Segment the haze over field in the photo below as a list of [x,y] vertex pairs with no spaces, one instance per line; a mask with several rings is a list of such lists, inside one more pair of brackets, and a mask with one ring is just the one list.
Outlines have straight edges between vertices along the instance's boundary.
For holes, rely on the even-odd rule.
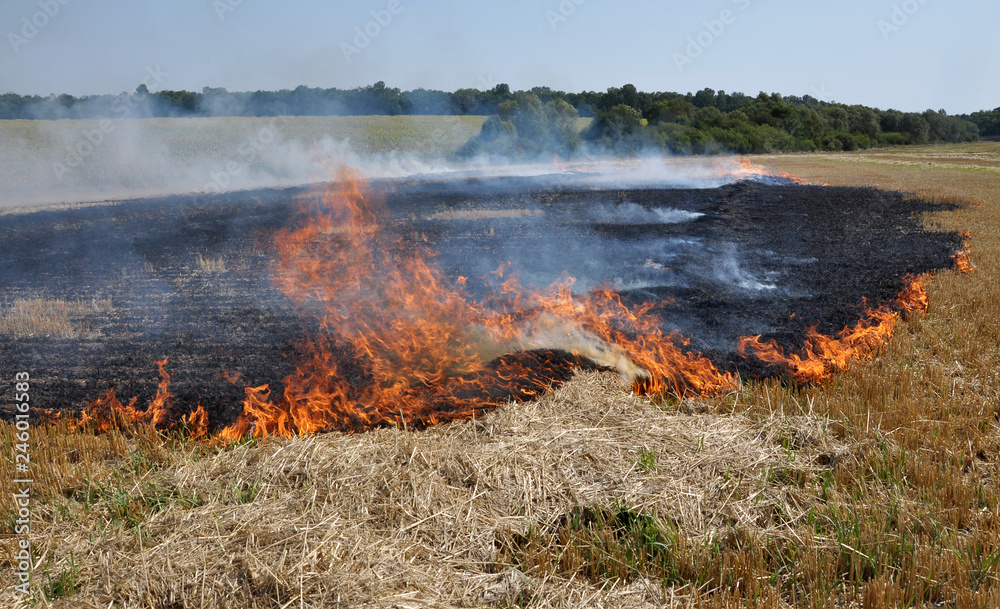
[[602,173],[601,182],[617,184],[668,183],[679,186],[714,186],[729,181],[739,170],[735,159],[714,157],[617,159],[585,154],[571,162],[551,155],[518,161],[494,157],[455,158],[454,152],[479,132],[485,117],[415,116],[385,117],[306,117],[292,117],[28,121],[0,121],[0,209],[41,204],[89,202],[174,194],[209,195],[221,192],[301,185],[329,180],[336,170],[351,166],[370,178],[453,175],[531,175],[577,170]]
[[288,117],[236,118],[25,121],[0,121],[0,182],[5,186],[0,196],[0,207],[185,193],[204,194],[264,187],[297,185],[329,179],[331,170],[344,165],[360,168],[372,177],[392,177],[441,171],[450,167],[444,160],[480,129],[484,117],[373,117]]

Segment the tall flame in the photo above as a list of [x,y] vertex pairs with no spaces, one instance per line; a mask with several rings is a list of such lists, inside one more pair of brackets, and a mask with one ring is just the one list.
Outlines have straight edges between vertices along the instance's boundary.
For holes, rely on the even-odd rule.
[[219,435],[223,439],[300,434],[332,429],[357,430],[387,423],[418,426],[465,418],[495,407],[508,399],[531,399],[546,389],[576,364],[570,360],[535,358],[528,361],[505,355],[525,350],[561,349],[615,369],[634,381],[634,389],[642,394],[663,391],[703,395],[735,387],[736,377],[718,371],[710,361],[683,349],[689,343],[679,335],[663,334],[650,305],[631,310],[613,291],[598,291],[582,299],[572,296],[572,279],[565,276],[544,290],[527,290],[504,265],[494,272],[495,291],[483,302],[474,302],[464,290],[464,280],[450,284],[429,261],[432,253],[406,245],[386,228],[390,218],[382,200],[371,195],[359,175],[348,173],[325,193],[322,210],[299,229],[277,235],[277,284],[301,310],[319,316],[319,330],[302,343],[303,358],[294,373],[285,379],[283,394],[273,397],[268,386],[247,388],[243,416]]
[[[101,432],[138,425],[149,425],[155,428],[166,428],[173,424],[170,417],[173,404],[173,396],[169,389],[170,375],[166,370],[167,358],[156,362],[161,379],[155,396],[148,406],[143,410],[136,408],[137,397],[133,397],[127,405],[123,405],[117,398],[115,388],[111,387],[87,405],[81,414],[80,419],[70,425],[80,428],[89,428]],[[208,426],[207,414],[199,403],[196,410],[182,418],[185,424],[193,428],[195,435],[204,435]]]

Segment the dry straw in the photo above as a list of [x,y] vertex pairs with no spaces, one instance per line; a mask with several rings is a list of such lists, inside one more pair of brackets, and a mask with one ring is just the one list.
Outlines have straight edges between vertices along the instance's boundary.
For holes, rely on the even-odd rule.
[[18,338],[37,336],[61,338],[75,338],[88,335],[92,332],[90,325],[86,320],[87,316],[112,312],[113,307],[110,299],[95,299],[88,301],[69,301],[58,299],[31,298],[16,300],[8,306],[0,309],[0,334],[6,334]]
[[[55,561],[45,567],[58,574],[71,554],[77,569],[77,593],[66,602],[107,606],[113,599],[128,606],[280,606],[300,599],[308,606],[393,606],[490,604],[543,595],[559,607],[645,603],[670,592],[625,582],[604,586],[542,574],[537,579],[497,560],[498,535],[523,534],[582,505],[627,504],[642,513],[671,514],[695,543],[749,524],[764,534],[787,535],[791,524],[803,518],[809,499],[775,480],[812,476],[845,447],[832,442],[822,422],[810,417],[751,419],[738,414],[728,416],[671,414],[627,393],[627,386],[616,374],[585,374],[535,403],[510,406],[476,420],[417,432],[389,428],[356,435],[330,434],[235,448],[196,459],[201,448],[166,450],[146,436],[131,439],[126,452],[122,436],[40,436],[39,460],[49,500],[36,517],[47,524],[35,540],[37,552]],[[113,499],[119,490],[132,497],[125,513],[119,513]],[[81,499],[88,491],[101,496],[85,509]],[[102,479],[115,488],[90,491]],[[795,437],[798,449],[782,447]],[[147,498],[156,489],[159,504]]]

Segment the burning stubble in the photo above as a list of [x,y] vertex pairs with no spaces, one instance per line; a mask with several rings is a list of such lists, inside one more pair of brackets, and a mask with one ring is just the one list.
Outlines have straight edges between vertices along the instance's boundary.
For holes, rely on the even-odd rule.
[[[246,434],[303,433],[332,429],[351,430],[390,423],[419,426],[468,417],[501,405],[492,394],[509,384],[510,376],[535,380],[526,388],[504,394],[523,399],[539,395],[580,363],[571,359],[561,363],[562,370],[503,360],[510,352],[560,350],[619,371],[643,393],[669,382],[677,392],[717,390],[734,384],[735,379],[699,356],[685,353],[674,344],[674,337],[663,335],[654,319],[625,307],[612,291],[582,299],[573,298],[571,279],[565,278],[542,290],[527,290],[502,266],[493,272],[495,287],[482,302],[474,301],[458,282],[453,285],[428,261],[431,253],[421,248],[411,249],[385,228],[391,221],[383,201],[372,195],[359,175],[349,174],[331,186],[323,198],[323,207],[298,229],[278,234],[278,286],[299,307],[319,316],[319,334],[306,340],[301,351],[308,354],[285,383],[284,395],[273,401],[266,386],[249,389],[244,415],[221,436],[238,438]],[[371,379],[361,387],[353,384],[340,370],[350,358],[359,358]],[[643,360],[634,361],[620,344],[635,344],[621,328],[628,324],[644,335]],[[506,367],[502,370],[493,367],[498,360]],[[668,381],[663,371],[679,377]]]
[[[181,425],[197,435],[222,426],[238,414],[225,409],[243,397],[242,413],[219,437],[289,435],[328,430],[361,430],[383,425],[417,427],[471,417],[509,402],[531,400],[571,377],[577,368],[600,367],[618,371],[638,394],[710,395],[734,389],[738,375],[787,374],[799,380],[820,380],[877,347],[907,306],[892,301],[907,285],[901,277],[947,266],[959,237],[922,232],[910,215],[920,204],[878,191],[740,182],[717,190],[607,186],[591,176],[374,182],[347,175],[323,189],[257,194],[250,199],[235,195],[173,217],[167,204],[154,202],[68,212],[76,220],[59,225],[75,230],[81,243],[109,212],[125,240],[102,231],[100,243],[134,244],[157,283],[172,290],[162,306],[147,315],[164,329],[141,336],[158,353],[145,362],[161,361],[161,385],[168,366],[175,385],[150,392],[140,401],[161,404],[141,410],[106,393],[87,411],[122,412],[122,418]],[[244,304],[247,299],[285,310],[284,331],[301,337],[251,332],[229,360],[205,369],[207,352],[225,354],[226,346],[204,343],[194,332],[199,317],[161,321],[161,314],[190,316],[204,310],[212,285],[233,297],[212,307],[211,317],[232,328],[233,306],[259,319],[264,330],[274,322]],[[64,246],[67,261],[78,261],[71,238],[11,217],[11,227],[23,225]],[[244,245],[251,229],[257,266],[247,266],[245,250],[211,237],[225,233]],[[204,378],[241,375],[224,393]],[[761,223],[793,227],[785,233],[761,232]],[[125,207],[143,210],[133,231]],[[291,221],[286,218],[296,199],[305,206]],[[135,303],[115,301],[126,319]],[[153,226],[158,213],[177,226]],[[31,240],[22,227],[8,236]],[[190,277],[172,277],[170,269],[183,269]],[[134,395],[125,378],[119,394]],[[531,280],[525,283],[513,269],[524,269]],[[803,377],[800,361],[816,370]],[[118,374],[102,382],[118,385]]]
[[[41,490],[55,509],[42,520],[39,552],[53,558],[47,571],[55,578],[76,552],[78,604],[107,602],[109,557],[93,551],[95,530],[123,552],[110,557],[120,603],[170,597],[226,605],[283,604],[299,595],[314,602],[372,604],[397,596],[447,604],[519,604],[527,599],[562,607],[579,606],[584,598],[608,605],[851,605],[890,607],[908,604],[995,606],[997,593],[991,565],[996,548],[994,468],[996,370],[995,185],[978,176],[910,170],[902,177],[878,166],[883,183],[910,188],[938,180],[938,192],[964,188],[988,204],[929,219],[955,230],[973,227],[976,276],[941,273],[931,285],[932,312],[899,332],[879,362],[858,365],[827,389],[789,387],[778,380],[747,384],[733,400],[685,401],[666,407],[624,395],[625,385],[611,374],[586,374],[540,400],[462,424],[417,433],[385,430],[358,435],[328,434],[291,441],[246,444],[218,452],[151,432],[65,435],[60,428],[37,427]],[[826,180],[872,181],[870,167],[836,161],[819,174]],[[636,516],[633,529],[581,518],[585,531],[560,526],[576,515]],[[781,163],[818,174],[815,157],[781,159]],[[131,501],[124,515],[90,499],[96,489],[111,508],[122,495]]]

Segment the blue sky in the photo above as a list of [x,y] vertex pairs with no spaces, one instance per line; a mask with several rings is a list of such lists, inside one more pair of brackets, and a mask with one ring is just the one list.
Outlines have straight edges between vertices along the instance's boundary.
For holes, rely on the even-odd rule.
[[912,111],[942,108],[953,114],[1000,107],[1000,3],[993,0],[947,2],[940,0],[711,0],[703,2],[660,1],[554,0],[465,1],[361,0],[352,2],[241,0],[1,0],[0,11],[0,92],[47,95],[51,93],[98,94],[133,90],[152,71],[160,75],[149,90],[225,87],[232,91],[292,88],[298,85],[349,88],[381,81],[403,89],[487,88],[504,81],[516,89],[545,86],[568,91],[602,90],[631,82],[644,91],[696,91],[706,87],[752,94],[763,91]]

